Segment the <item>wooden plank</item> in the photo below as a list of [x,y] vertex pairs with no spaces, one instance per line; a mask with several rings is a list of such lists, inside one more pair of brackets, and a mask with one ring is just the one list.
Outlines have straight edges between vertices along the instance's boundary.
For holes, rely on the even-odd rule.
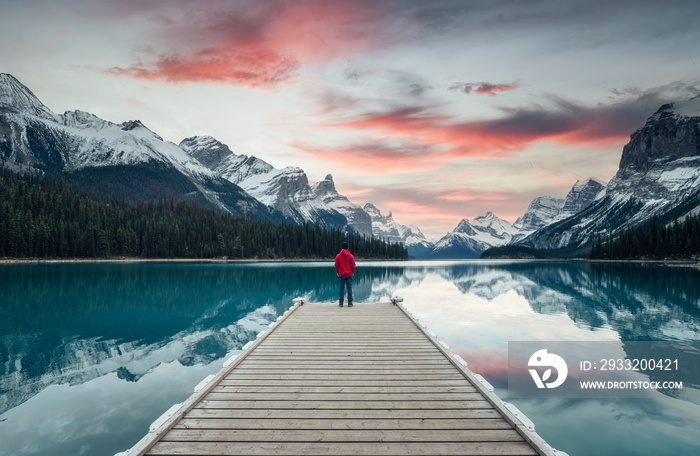
[[414,418],[396,419],[343,419],[309,418],[291,417],[285,418],[268,418],[264,419],[238,418],[207,418],[187,417],[178,423],[177,429],[305,429],[320,430],[324,429],[343,430],[351,429],[360,430],[392,429],[412,430],[431,430],[435,429],[448,430],[497,429],[513,429],[503,418],[482,418],[460,419],[453,418],[419,419]]
[[[279,360],[299,361],[303,362],[310,359],[325,360],[339,360],[339,356],[335,353],[318,351],[311,351],[307,354],[294,356],[281,355],[273,352],[265,354],[256,350],[254,354],[249,355],[247,359],[271,362],[281,361]],[[385,353],[379,353],[371,356],[369,355],[362,359],[371,360],[414,360],[421,361],[444,360],[444,356],[440,354],[430,353],[393,353],[389,354]],[[341,360],[352,360],[353,358],[347,356]]]
[[240,366],[237,370],[242,375],[249,375],[260,374],[265,375],[274,372],[285,375],[302,374],[313,374],[320,373],[330,375],[363,375],[367,376],[372,375],[404,375],[419,376],[425,374],[437,375],[442,374],[450,374],[454,373],[453,369],[437,366],[433,369],[421,367],[406,369],[400,367],[390,368],[382,366],[375,368],[370,367],[366,368],[359,367],[353,368],[340,367],[334,368],[312,367],[306,368],[305,366],[283,367],[285,366],[268,368]]
[[246,363],[246,366],[295,365],[299,366],[308,365],[344,365],[348,366],[359,365],[378,365],[382,364],[389,365],[402,365],[406,366],[421,365],[431,365],[431,363],[444,366],[451,366],[449,362],[443,359],[419,359],[412,357],[407,357],[397,358],[393,357],[375,358],[368,358],[364,359],[356,356],[348,356],[341,359],[338,357],[319,356],[295,357],[291,359],[281,358],[276,357],[268,359],[257,356]]
[[357,401],[365,400],[378,401],[450,401],[459,400],[466,401],[483,400],[481,394],[476,392],[458,393],[453,392],[411,393],[333,393],[314,393],[308,392],[286,393],[288,392],[278,393],[267,392],[262,394],[258,392],[251,393],[214,391],[206,396],[205,400],[220,401],[243,401],[247,400],[268,401]]
[[395,357],[411,357],[411,355],[421,355],[434,354],[434,350],[428,347],[412,348],[410,352],[405,349],[390,349],[364,348],[360,347],[356,348],[350,347],[334,350],[333,352],[310,348],[301,348],[297,349],[291,348],[287,348],[278,350],[260,349],[259,353],[256,350],[256,355],[260,355],[289,356],[327,355],[332,354],[340,358],[347,357],[365,357],[372,356]]
[[300,393],[308,394],[323,393],[360,393],[364,394],[383,393],[412,393],[416,394],[427,393],[469,393],[477,391],[473,386],[436,386],[432,385],[428,386],[402,387],[374,386],[357,385],[349,386],[331,386],[326,384],[319,386],[309,386],[291,385],[283,386],[275,385],[245,386],[227,385],[222,382],[211,391],[214,392],[243,393],[262,393],[266,394],[275,393],[283,393],[287,394]]
[[303,401],[299,400],[279,401],[247,400],[220,401],[216,400],[201,400],[201,407],[210,408],[245,409],[245,410],[266,408],[271,409],[331,409],[335,410],[344,409],[400,409],[419,410],[428,409],[455,410],[471,408],[477,408],[484,409],[493,408],[491,404],[484,400],[454,401],[392,401],[388,400],[380,401],[367,400],[363,401]]
[[311,357],[298,358],[278,357],[272,359],[268,358],[250,357],[244,361],[241,365],[248,366],[258,365],[263,367],[292,365],[296,366],[314,364],[326,366],[326,365],[343,364],[366,364],[370,365],[374,364],[395,365],[412,365],[433,366],[438,365],[452,367],[451,363],[447,360],[443,358],[431,358],[423,359],[410,356],[399,358],[394,358],[388,357],[381,359],[374,359],[351,357],[345,357],[348,359],[340,359],[336,356],[332,358],[327,355],[325,358]]
[[494,408],[483,409],[437,410],[438,409],[414,410],[388,409],[366,409],[362,410],[322,409],[311,410],[307,409],[253,409],[249,410],[235,409],[211,409],[198,407],[193,409],[187,414],[186,418],[244,418],[252,420],[257,419],[297,419],[314,418],[328,420],[355,419],[376,420],[401,419],[414,419],[419,418],[424,420],[433,419],[467,419],[490,418],[503,418]]
[[[406,387],[413,388],[429,386],[444,387],[462,386],[467,385],[471,388],[474,387],[463,378],[443,379],[424,379],[402,380],[398,378],[392,379],[367,379],[362,382],[361,386],[368,387]],[[240,386],[263,387],[297,386],[310,387],[326,386],[330,384],[326,378],[311,380],[308,379],[302,382],[296,379],[279,379],[275,380],[265,379],[257,379],[253,377],[242,378],[229,376],[228,378],[221,381],[218,385],[225,386]],[[355,381],[343,378],[333,380],[332,385],[338,387],[352,387],[359,386]]]
[[253,442],[236,444],[217,442],[189,442],[185,445],[181,442],[158,442],[147,454],[152,455],[201,455],[224,456],[253,455],[306,455],[310,456],[325,455],[351,456],[355,455],[434,456],[451,454],[468,456],[473,455],[505,455],[516,456],[537,454],[530,445],[523,442],[468,442],[390,443],[374,442],[370,444],[366,443],[340,442],[331,444],[324,442],[319,443],[309,442]]
[[401,341],[398,343],[385,343],[369,341],[361,343],[357,343],[350,341],[330,345],[326,345],[322,340],[314,344],[306,344],[284,343],[262,347],[265,352],[278,351],[299,351],[310,350],[330,353],[334,353],[338,351],[377,351],[402,352],[408,355],[412,354],[412,350],[417,350],[424,354],[423,352],[427,351],[434,355],[435,353],[434,349],[423,342],[418,341],[414,342],[406,341]]
[[305,356],[338,356],[344,353],[352,355],[373,356],[382,358],[393,357],[402,357],[406,358],[417,357],[433,357],[438,354],[434,350],[429,347],[410,347],[412,351],[408,351],[406,347],[402,345],[401,347],[383,348],[379,348],[375,346],[348,346],[340,347],[331,351],[318,347],[293,347],[287,346],[277,349],[272,349],[265,347],[255,351],[255,356],[282,357],[290,357],[289,352],[300,352]]
[[[389,375],[375,375],[358,373],[356,374],[333,374],[329,373],[307,374],[293,373],[285,374],[278,373],[262,374],[247,374],[235,372],[227,377],[228,379],[269,380],[295,380],[298,382],[325,380],[329,382],[338,382],[354,384],[366,384],[369,381],[389,379]],[[393,374],[390,378],[397,381],[403,381],[430,382],[438,380],[463,380],[458,374],[432,374],[428,373],[420,376],[413,374]]]
[[183,441],[230,442],[234,444],[242,442],[286,441],[291,442],[391,442],[399,443],[404,442],[523,442],[522,437],[515,431],[511,429],[499,429],[493,430],[473,429],[468,432],[461,430],[452,430],[432,429],[424,430],[416,429],[408,430],[394,429],[388,430],[306,429],[179,429],[173,429],[160,441]]
[[388,362],[394,364],[402,363],[411,364],[419,363],[421,364],[436,361],[441,364],[445,361],[444,359],[421,356],[394,356],[384,355],[368,356],[365,358],[358,356],[346,356],[342,357],[321,353],[316,353],[303,356],[284,357],[274,356],[261,356],[258,354],[251,356],[251,364],[260,363],[269,365],[279,363],[291,363],[295,362],[301,365],[308,363],[322,363],[326,362],[345,363],[352,363],[359,364],[373,362]]

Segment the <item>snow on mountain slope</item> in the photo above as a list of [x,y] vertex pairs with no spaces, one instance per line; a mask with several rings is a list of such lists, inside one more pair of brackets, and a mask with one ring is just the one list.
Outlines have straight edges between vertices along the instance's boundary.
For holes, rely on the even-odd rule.
[[178,146],[190,156],[194,158],[210,170],[228,157],[233,155],[229,148],[215,139],[209,136],[195,136],[183,140]]
[[419,257],[425,254],[433,245],[425,236],[418,227],[405,225],[400,224],[394,220],[391,212],[385,217],[377,207],[370,203],[366,203],[363,208],[366,213],[371,217],[372,227],[372,234],[376,237],[392,243],[401,242],[408,250],[409,256],[414,257]]
[[518,218],[513,225],[521,231],[530,233],[550,223],[557,218],[565,204],[565,199],[553,196],[544,196],[536,198],[531,202],[523,216]]
[[335,187],[332,175],[328,174],[323,181],[317,182],[312,188],[313,193],[316,201],[319,201],[330,208],[344,215],[347,219],[350,226],[356,232],[370,236],[372,235],[372,226],[371,217],[358,205],[350,202],[348,198],[338,193]]
[[[64,126],[63,130],[68,136],[73,138],[74,154],[67,166],[67,171],[88,167],[127,165],[152,161],[175,165],[182,172],[194,177],[203,176],[211,178],[215,177],[211,171],[189,156],[175,144],[165,141],[159,136],[150,130],[138,120],[125,122],[118,125],[103,121],[98,131],[93,128],[97,124],[96,119],[91,122],[69,126]],[[73,113],[67,113],[60,117],[69,116],[75,118]]]
[[0,112],[3,111],[13,113],[27,113],[33,116],[53,121],[58,121],[58,117],[50,110],[26,87],[10,74],[0,74]]
[[556,219],[562,220],[580,212],[588,207],[596,200],[603,196],[606,184],[598,179],[591,177],[582,182],[578,179],[565,198],[561,212],[557,215]]
[[337,192],[331,175],[311,186],[304,171],[296,166],[279,169],[256,157],[243,155],[236,155],[228,147],[211,137],[194,137],[185,139],[179,146],[191,156],[197,158],[208,166],[217,175],[240,186],[259,201],[268,206],[277,210],[298,223],[318,223],[364,234],[371,235],[371,219],[361,208]]
[[664,105],[648,119],[645,125],[633,133],[628,144],[624,146],[618,171],[605,190],[598,195],[592,205],[570,218],[548,226],[532,234],[523,243],[539,248],[580,247],[611,230],[616,233],[622,227],[634,226],[643,223],[653,215],[668,218],[667,222],[698,210],[700,206],[700,96],[687,101]]
[[30,156],[35,145],[56,146],[61,149],[63,169],[71,171],[87,167],[125,165],[147,162],[153,160],[168,164],[172,163],[180,170],[190,175],[201,175],[214,177],[212,172],[190,157],[176,145],[165,141],[159,136],[147,128],[138,120],[115,124],[88,113],[80,111],[68,111],[61,115],[53,113],[37,99],[31,91],[10,75],[0,74],[0,114],[14,123],[12,131],[5,134],[3,139],[13,147],[25,151]]
[[508,244],[516,234],[520,231],[508,222],[496,216],[490,211],[473,219],[463,219],[453,231],[447,234],[435,243],[434,247],[426,256],[430,258],[478,258],[480,254],[488,248]]
[[520,230],[513,238],[510,243],[514,244],[518,243],[536,231],[556,222],[563,220],[576,214],[590,206],[595,200],[603,196],[606,184],[595,178],[589,178],[584,181],[577,180],[568,193],[565,198],[546,196],[535,198],[531,203],[523,216],[517,219],[514,226]]
[[137,120],[116,124],[82,111],[69,111],[61,115],[52,112],[38,100],[30,90],[10,75],[0,73],[0,156],[3,166],[23,170],[56,171],[62,173],[70,182],[129,201],[141,201],[164,196],[184,197],[234,213],[260,218],[271,218],[271,212],[236,186],[216,176],[213,172],[176,145],[164,140]]
[[539,230],[552,224],[565,219],[586,208],[597,198],[601,197],[606,185],[593,177],[582,182],[577,180],[565,198],[550,196],[544,196],[536,198],[531,202],[523,216],[518,218],[513,225],[489,212],[482,215],[473,220],[463,219],[455,229],[436,242],[430,251],[424,255],[429,258],[479,258],[480,254],[489,248],[510,244],[517,244]]

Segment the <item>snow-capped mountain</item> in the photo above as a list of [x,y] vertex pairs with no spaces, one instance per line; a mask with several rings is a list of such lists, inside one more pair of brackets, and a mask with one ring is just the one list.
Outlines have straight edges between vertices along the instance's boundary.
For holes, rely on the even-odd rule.
[[597,198],[603,196],[606,184],[595,178],[589,178],[584,181],[577,180],[565,198],[561,198],[553,196],[546,196],[535,198],[531,203],[523,216],[518,218],[513,225],[519,230],[510,243],[515,244],[524,239],[536,231],[556,222],[569,218],[590,206]]
[[513,225],[521,231],[530,233],[549,224],[559,216],[565,203],[565,199],[560,197],[550,196],[542,196],[534,199],[528,207],[524,215],[516,220]]
[[69,111],[61,115],[53,113],[26,87],[9,74],[0,74],[0,155],[3,166],[13,169],[58,173],[62,178],[88,189],[130,201],[152,200],[164,195],[182,197],[233,213],[264,219],[282,219],[281,215],[274,213],[244,192],[241,188],[219,177],[176,145],[164,140],[137,120],[116,124],[82,111]]
[[313,185],[309,184],[308,177],[302,169],[297,167],[287,167],[279,170],[257,157],[235,154],[227,146],[208,136],[198,136],[183,140],[179,145],[188,155],[200,161],[218,176],[238,185],[262,203],[279,211],[286,216],[298,223],[308,222],[321,224],[370,235],[372,231],[370,216],[359,206],[351,202],[337,191],[331,175],[327,175],[325,179]]
[[371,217],[372,227],[372,233],[374,237],[379,238],[392,243],[401,242],[407,249],[410,257],[422,257],[427,251],[431,249],[433,244],[427,240],[425,236],[418,227],[405,225],[400,224],[394,220],[391,212],[385,217],[377,207],[370,203],[366,203],[363,208],[366,213]]
[[578,180],[565,197],[545,196],[535,198],[530,204],[524,215],[511,224],[489,212],[472,220],[465,219],[452,231],[436,242],[431,251],[423,255],[429,258],[479,258],[480,254],[489,248],[510,244],[516,244],[542,228],[572,216],[579,211],[588,207],[597,197],[601,197],[606,185],[593,177],[582,182]]
[[592,177],[582,182],[578,180],[573,186],[565,198],[564,204],[560,213],[556,218],[562,220],[578,213],[590,206],[596,199],[603,196],[603,192],[606,187],[606,183]]
[[503,245],[510,243],[513,237],[518,234],[518,229],[505,220],[499,218],[490,211],[473,219],[463,219],[453,231],[448,233],[435,243],[434,247],[426,256],[430,258],[463,258],[467,259],[478,258],[482,252],[491,247]]
[[662,222],[669,223],[688,214],[694,214],[700,211],[700,96],[687,101],[664,105],[648,119],[645,125],[633,133],[628,144],[624,146],[618,171],[605,190],[596,195],[594,203],[572,217],[550,225],[532,234],[522,243],[539,248],[574,248],[583,246],[600,235],[605,236],[609,230],[616,232],[621,228],[641,224],[655,214]]

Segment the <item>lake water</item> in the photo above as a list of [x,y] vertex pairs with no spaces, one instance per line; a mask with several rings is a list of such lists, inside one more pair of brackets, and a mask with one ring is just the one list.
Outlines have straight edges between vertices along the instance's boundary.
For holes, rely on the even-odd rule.
[[[331,262],[307,263],[241,264],[18,264],[0,265],[0,455],[111,455],[129,448],[148,432],[149,424],[175,403],[184,401],[203,378],[220,370],[223,362],[292,305],[292,298],[302,296],[319,303],[337,300],[337,282]],[[700,378],[685,375],[683,394],[669,395],[657,393],[643,399],[518,399],[508,393],[508,341],[606,341],[700,341],[700,269],[636,265],[598,265],[585,262],[477,262],[360,262],[354,283],[356,302],[386,302],[393,294],[404,297],[404,305],[495,387],[498,395],[519,407],[536,425],[536,431],[555,448],[574,455],[700,455]]]

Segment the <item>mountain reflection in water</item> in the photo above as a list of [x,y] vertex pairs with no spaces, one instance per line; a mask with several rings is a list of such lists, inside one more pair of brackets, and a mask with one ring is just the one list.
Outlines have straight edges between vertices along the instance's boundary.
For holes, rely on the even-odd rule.
[[[337,298],[337,282],[331,262],[285,263],[243,264],[33,264],[0,266],[0,454],[75,454],[77,447],[85,454],[110,454],[127,449],[147,431],[147,426],[171,404],[185,399],[201,378],[220,369],[222,361],[244,345],[290,307],[292,298],[302,295],[315,302],[334,302]],[[630,264],[591,264],[584,262],[360,262],[353,285],[356,302],[386,302],[393,294],[403,295],[405,305],[496,387],[499,395],[507,397],[507,341],[512,340],[700,340],[700,271],[694,268],[676,268]],[[514,401],[538,424],[538,431],[556,447],[572,455],[598,452],[602,449],[580,436],[582,422],[572,428],[563,427],[569,416],[561,411],[573,407],[594,418],[598,412],[644,417],[669,428],[655,437],[671,441],[679,451],[700,445],[700,437],[672,437],[679,428],[667,417],[698,413],[697,378],[686,378],[690,392],[678,403],[672,398],[656,398],[652,414],[649,402],[624,401],[624,405],[585,400]],[[75,428],[100,419],[80,401],[91,401],[94,394],[112,420],[129,401],[138,401],[138,415],[119,418],[120,431],[110,430],[107,417],[101,429],[78,435],[69,424],[58,424],[62,412]],[[71,405],[61,402],[60,410],[40,416],[35,413],[63,397]],[[654,454],[632,452],[633,442],[613,445],[618,454]],[[633,436],[626,419],[619,419],[620,429]],[[45,434],[35,434],[44,419]],[[23,443],[29,434],[36,443]],[[152,394],[164,382],[161,394]],[[62,434],[60,446],[55,433]]]

